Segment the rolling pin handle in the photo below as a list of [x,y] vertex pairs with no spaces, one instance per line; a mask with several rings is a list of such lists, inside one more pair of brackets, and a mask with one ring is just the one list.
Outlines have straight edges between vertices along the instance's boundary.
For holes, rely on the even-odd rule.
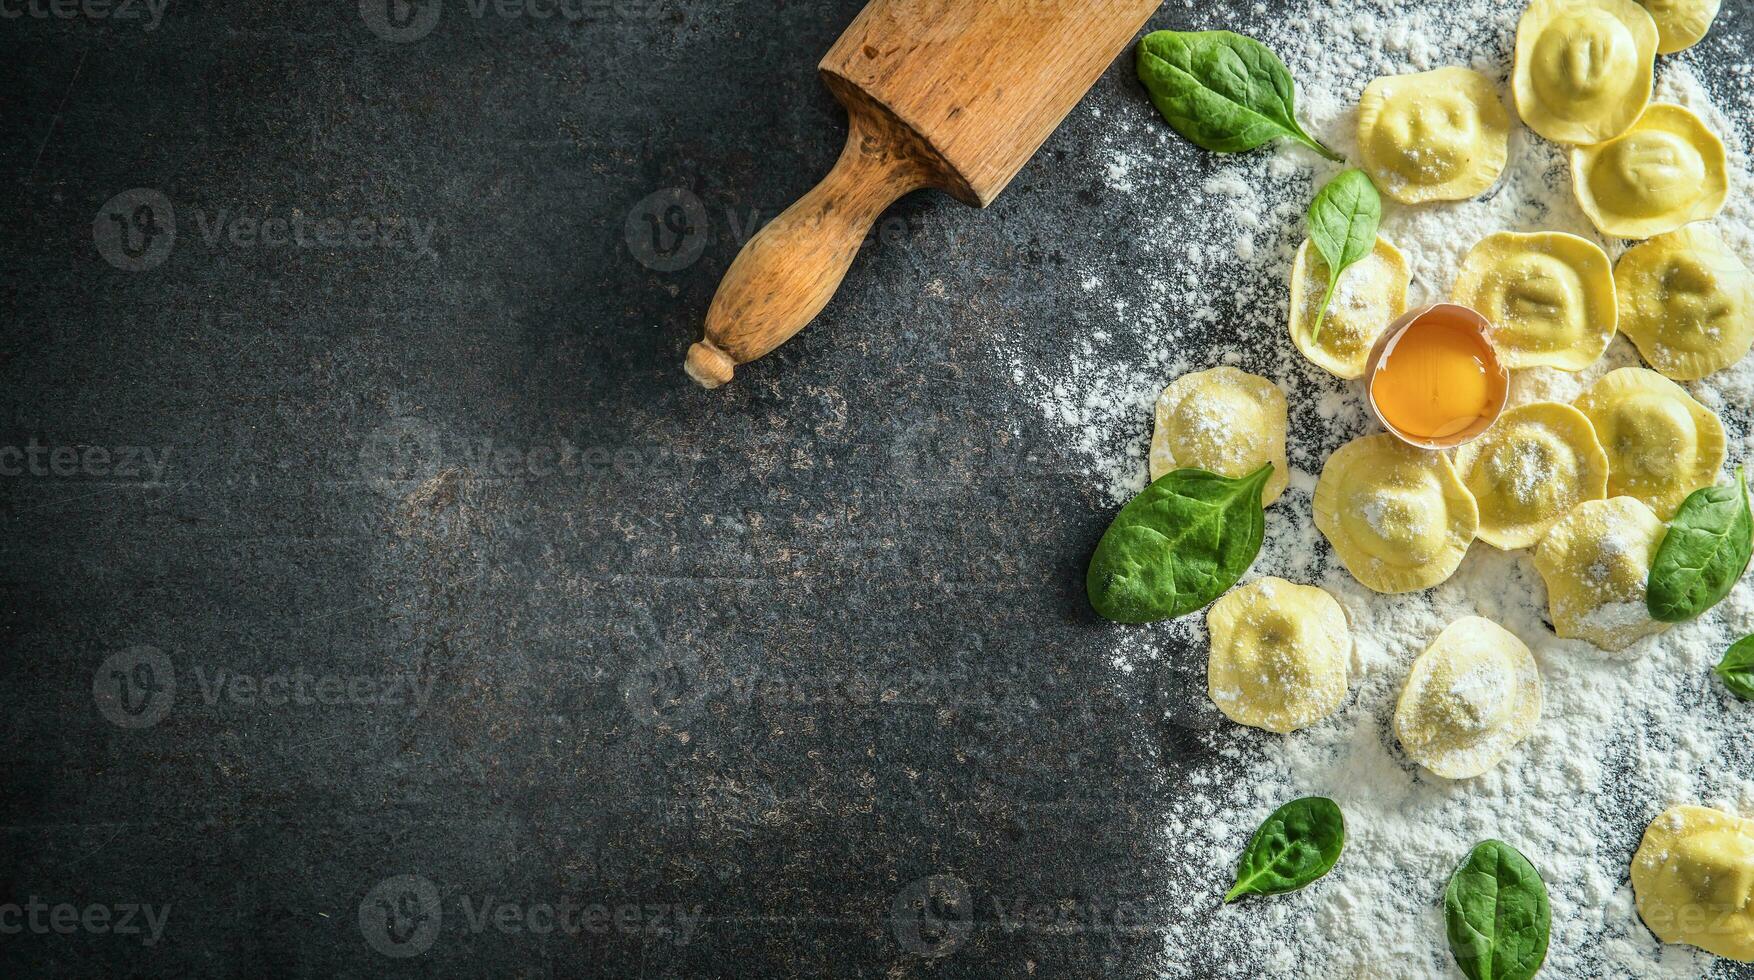
[[737,362],[707,339],[693,344],[688,352],[685,368],[690,377],[708,390],[715,389],[726,384],[732,379]]
[[724,276],[707,315],[704,340],[690,347],[685,365],[688,374],[710,390],[731,381],[736,367],[764,356],[809,324],[832,299],[874,223],[886,209],[903,195],[934,183],[935,172],[919,151],[917,139],[894,120],[855,104],[849,106],[849,131],[845,149],[831,172],[812,190],[766,226],[745,245]]

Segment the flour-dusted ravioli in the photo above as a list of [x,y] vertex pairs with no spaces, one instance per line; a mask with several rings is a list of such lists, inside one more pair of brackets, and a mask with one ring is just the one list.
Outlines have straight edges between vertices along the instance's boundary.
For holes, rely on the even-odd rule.
[[1330,594],[1319,588],[1294,584],[1278,578],[1261,578],[1223,595],[1211,608],[1206,616],[1211,643],[1208,668],[1209,695],[1218,708],[1234,722],[1283,734],[1306,727],[1333,713],[1346,697],[1352,640],[1345,611]]
[[1720,9],[1720,0],[1639,0],[1652,16],[1658,31],[1657,53],[1672,54],[1692,46],[1705,36]]
[[1286,445],[1288,425],[1287,400],[1282,390],[1268,379],[1226,366],[1183,376],[1169,385],[1158,399],[1155,412],[1156,425],[1149,456],[1150,475],[1153,481],[1180,468],[1200,469],[1238,479],[1258,471],[1267,462],[1275,467],[1263,490],[1263,505],[1270,505],[1280,497],[1289,481]]
[[1495,622],[1479,617],[1466,617],[1448,626],[1413,664],[1393,714],[1395,734],[1408,757],[1439,777],[1462,780],[1483,774],[1532,733],[1539,720],[1543,703],[1539,671],[1530,650],[1520,639]]
[[1650,618],[1646,602],[1646,586],[1652,561],[1666,529],[1663,523],[1641,500],[1621,495],[1610,499],[1583,502],[1550,529],[1536,550],[1533,560],[1548,589],[1549,611],[1556,633],[1560,638],[1581,639],[1611,652],[1623,649],[1639,639],[1662,631],[1669,625]]
[[1658,30],[1650,14],[1633,0],[1533,0],[1519,21],[1512,88],[1517,108],[1525,123],[1535,132],[1555,142],[1584,145],[1605,141],[1628,129],[1651,99]]
[[1670,520],[1686,497],[1696,490],[1716,484],[1726,458],[1727,439],[1720,419],[1672,381],[1644,368],[1624,368],[1608,373],[1573,403],[1590,419],[1609,460],[1608,495],[1637,497],[1663,520]]
[[1717,215],[1727,200],[1727,158],[1723,143],[1696,115],[1679,105],[1657,104],[1649,107],[1630,130],[1607,142],[1571,150],[1573,188],[1582,209],[1602,234],[1624,238],[1650,238]]
[[1358,138],[1366,169],[1376,186],[1384,193],[1403,203],[1466,200],[1484,192],[1497,180],[1507,160],[1510,119],[1493,82],[1485,76],[1467,68],[1447,67],[1421,73],[1379,78],[1368,84],[1359,103]]
[[1605,499],[1609,467],[1607,457],[1587,416],[1572,406],[1549,402],[1527,404],[1506,412],[1484,436],[1456,450],[1455,464],[1462,480],[1476,499],[1480,514],[1479,538],[1502,550],[1535,546],[1549,528],[1582,501]]
[[1477,506],[1446,455],[1409,446],[1392,435],[1382,434],[1355,439],[1331,455],[1319,479],[1314,496],[1314,523],[1358,582],[1379,593],[1394,594],[1427,589],[1448,579],[1460,565],[1474,539],[1479,519]]
[[1354,379],[1364,375],[1371,350],[1387,327],[1404,313],[1410,277],[1407,264],[1401,252],[1389,241],[1379,236],[1371,253],[1343,271],[1318,336],[1312,328],[1328,281],[1328,263],[1307,239],[1296,253],[1291,276],[1290,332],[1294,343],[1308,360],[1341,379]]
[[1754,343],[1754,277],[1722,239],[1704,226],[1694,225],[1654,238],[1627,251],[1614,269],[1620,308],[1619,328],[1638,348],[1645,361],[1662,374],[1674,380],[1696,380],[1741,361]]
[[1631,864],[1631,879],[1638,911],[1644,922],[1662,942],[1691,944],[1723,958],[1754,963],[1754,821],[1708,807],[1681,804],[1665,811],[1649,824]]
[[1504,365],[1511,368],[1551,367],[1566,371],[1582,371],[1602,356],[1614,335],[1618,315],[1612,267],[1606,254],[1597,244],[1577,236],[1558,232],[1517,233],[1499,232],[1480,240],[1465,257],[1453,289],[1453,301],[1478,311],[1493,324],[1492,341]]

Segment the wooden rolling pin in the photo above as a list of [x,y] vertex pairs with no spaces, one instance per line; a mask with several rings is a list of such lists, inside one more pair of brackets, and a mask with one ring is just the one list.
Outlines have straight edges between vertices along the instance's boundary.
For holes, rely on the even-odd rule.
[[823,80],[849,113],[847,146],[829,176],[750,240],[726,273],[707,316],[704,340],[690,347],[685,365],[690,376],[710,389],[731,381],[735,368],[768,354],[814,319],[834,294],[873,224],[887,207],[911,191],[934,186],[971,205],[984,208],[994,200],[1157,9],[1160,0],[872,0],[819,65]]

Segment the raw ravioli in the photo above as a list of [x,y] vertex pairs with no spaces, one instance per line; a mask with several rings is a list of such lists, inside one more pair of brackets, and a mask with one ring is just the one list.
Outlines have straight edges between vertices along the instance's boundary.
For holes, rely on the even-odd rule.
[[1338,602],[1327,591],[1274,578],[1261,578],[1232,591],[1213,604],[1206,617],[1211,641],[1208,670],[1209,696],[1222,712],[1236,723],[1286,734],[1312,724],[1335,711],[1347,695],[1347,672],[1353,645],[1346,616]]
[[1342,272],[1318,336],[1312,327],[1327,284],[1329,266],[1307,239],[1297,252],[1292,269],[1290,331],[1294,343],[1308,360],[1341,379],[1354,379],[1363,376],[1372,350],[1387,327],[1404,313],[1410,276],[1404,256],[1386,239],[1379,237],[1371,253]]
[[1607,254],[1596,244],[1577,236],[1556,232],[1517,233],[1499,232],[1480,240],[1465,257],[1452,292],[1454,301],[1477,311],[1493,324],[1491,339],[1504,365],[1511,368],[1551,367],[1566,371],[1582,371],[1602,356],[1614,336],[1618,315],[1614,280]]
[[1379,78],[1367,85],[1359,104],[1358,139],[1367,172],[1380,191],[1403,203],[1466,200],[1486,191],[1498,178],[1507,160],[1510,118],[1492,81],[1476,71],[1458,67],[1447,67],[1421,73]]
[[1226,366],[1186,375],[1170,384],[1156,402],[1156,424],[1149,460],[1152,481],[1178,469],[1195,468],[1238,479],[1258,471],[1263,464],[1272,463],[1275,468],[1263,490],[1263,505],[1271,505],[1283,492],[1289,480],[1286,444],[1288,413],[1286,396],[1276,384],[1265,378]]
[[1737,363],[1754,347],[1754,278],[1721,237],[1701,224],[1656,237],[1627,251],[1616,266],[1615,277],[1620,309],[1619,329],[1634,342],[1646,362],[1666,377],[1677,380],[1696,380]]
[[1495,622],[1479,617],[1466,617],[1448,626],[1414,662],[1394,712],[1394,731],[1407,756],[1439,777],[1464,780],[1485,773],[1532,733],[1542,713],[1542,695],[1539,671],[1527,645]]
[[1657,50],[1659,54],[1673,54],[1691,47],[1705,36],[1720,9],[1721,0],[1639,0],[1652,16],[1657,27],[1659,40]]
[[1728,959],[1754,963],[1754,821],[1715,809],[1681,804],[1665,810],[1647,828],[1632,863],[1631,878],[1639,915],[1662,942],[1690,944]]
[[1314,521],[1349,571],[1365,586],[1380,593],[1393,594],[1427,589],[1448,579],[1460,565],[1476,533],[1480,516],[1475,502],[1445,455],[1409,446],[1390,434],[1359,437],[1330,456],[1317,485],[1314,500]]
[[1664,523],[1641,501],[1625,496],[1585,502],[1552,527],[1535,552],[1535,564],[1547,586],[1550,614],[1557,637],[1584,640],[1605,650],[1618,651],[1669,626],[1650,617],[1646,604],[1646,584],[1654,555],[1665,532]]
[[1573,188],[1580,205],[1593,224],[1606,236],[1641,239],[1673,231],[1691,222],[1711,218],[1722,209],[1727,198],[1727,158],[1723,143],[1697,116],[1679,105],[1652,104],[1629,131],[1604,143],[1572,149],[1571,158]]
[[1609,496],[1632,496],[1642,501],[1664,521],[1669,520],[1691,492],[1717,483],[1726,458],[1727,436],[1718,417],[1690,396],[1684,388],[1644,368],[1624,368],[1608,373],[1573,403],[1589,418],[1609,459]]
[[1583,501],[1605,499],[1609,468],[1608,459],[1588,418],[1574,407],[1551,402],[1527,404],[1507,411],[1484,436],[1456,450],[1455,463],[1462,480],[1476,499],[1480,512],[1479,538],[1500,549],[1533,547],[1552,525]]
[[1632,0],[1533,0],[1520,19],[1516,40],[1513,91],[1517,108],[1525,123],[1538,134],[1559,143],[1590,145],[1610,139],[1629,128],[1648,104],[1652,90],[1658,29],[1649,12]]

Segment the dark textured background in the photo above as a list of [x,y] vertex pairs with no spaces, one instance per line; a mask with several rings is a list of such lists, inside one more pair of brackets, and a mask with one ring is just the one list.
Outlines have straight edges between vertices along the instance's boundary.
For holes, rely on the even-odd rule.
[[[988,349],[998,328],[1029,323],[1044,360],[1098,316],[1072,280],[1068,255],[1124,281],[1142,269],[1143,218],[1105,208],[1096,118],[1079,112],[988,212],[922,193],[897,206],[820,324],[716,394],[687,382],[679,362],[741,237],[809,187],[833,163],[845,126],[813,69],[862,0],[585,0],[586,22],[470,14],[463,0],[447,0],[430,35],[395,44],[372,32],[355,3],[176,3],[157,26],[86,16],[0,20],[0,164],[6,175],[2,446],[79,452],[0,479],[5,777],[0,792],[0,902],[170,906],[159,943],[90,930],[0,936],[0,975],[112,976],[1150,977],[1164,971],[1161,923],[1179,917],[1157,804],[1198,739],[1169,720],[1201,688],[1199,663],[1116,681],[1080,587],[1087,551],[1113,511]],[[234,221],[294,218],[433,223],[432,246],[263,245]],[[104,238],[127,190],[153,190],[174,209],[175,241],[161,263],[144,270]],[[524,908],[564,900],[604,911],[576,936],[471,927],[467,914],[489,897]],[[221,671],[255,681],[298,672],[342,687],[327,703],[270,703],[208,690]],[[84,448],[150,447],[166,462],[161,478],[117,473]],[[1150,113],[1124,61],[1097,88],[1106,112]],[[345,684],[412,675],[431,692],[419,705]],[[672,188],[705,219],[680,238],[666,225]],[[385,904],[408,913],[393,920],[386,957],[369,940]],[[688,934],[674,928],[677,905],[701,918]]]

